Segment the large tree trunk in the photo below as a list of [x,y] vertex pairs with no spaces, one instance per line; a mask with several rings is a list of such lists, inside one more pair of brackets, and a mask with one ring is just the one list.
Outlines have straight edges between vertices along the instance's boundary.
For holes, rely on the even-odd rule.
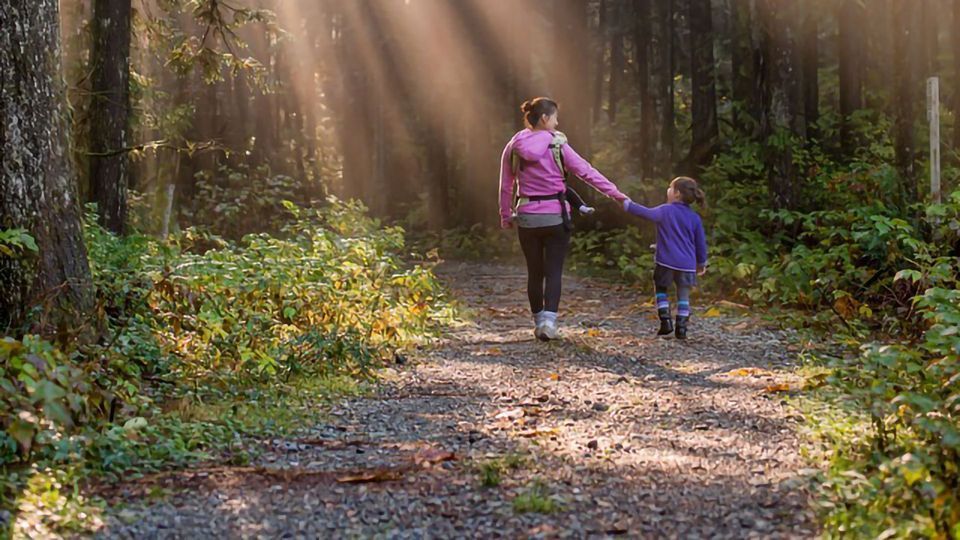
[[860,0],[841,0],[838,17],[839,32],[838,39],[839,71],[839,101],[841,121],[841,143],[845,154],[852,154],[857,145],[853,135],[850,117],[855,112],[863,108],[862,94],[863,88],[863,56],[861,52],[864,48],[863,22],[866,14]]
[[551,60],[551,75],[549,83],[552,90],[552,97],[557,100],[561,108],[559,129],[566,133],[572,146],[582,155],[589,156],[591,143],[590,122],[590,88],[585,75],[589,73],[589,56],[587,16],[586,5],[582,0],[554,0],[553,19],[553,50],[554,56]]
[[0,328],[20,324],[30,308],[40,302],[54,310],[55,319],[47,321],[64,325],[78,320],[91,306],[92,292],[88,262],[82,235],[75,176],[70,159],[65,89],[60,76],[60,44],[57,0],[7,0],[0,13],[0,102],[0,229],[24,228],[35,238],[39,249],[39,255],[11,258],[0,255]]
[[920,57],[923,44],[920,29],[922,15],[912,2],[896,1],[894,5],[893,25],[891,29],[893,33],[893,67],[896,79],[894,102],[895,120],[894,133],[896,162],[900,177],[900,188],[896,202],[902,207],[918,200],[918,166],[916,156],[916,142],[914,136],[914,124],[917,118],[921,101],[920,90],[923,86],[923,81],[919,72],[924,66],[915,60]]
[[128,176],[130,172],[126,147],[130,107],[129,85],[131,6],[130,0],[96,0],[94,4],[92,62],[92,98],[90,112],[90,168],[91,198],[98,206],[101,224],[112,232],[123,235],[126,225]]
[[792,22],[789,0],[762,0],[758,5],[758,15],[761,19],[761,46],[764,68],[761,75],[763,103],[761,119],[761,138],[767,142],[765,161],[768,171],[768,187],[773,207],[779,209],[794,209],[798,208],[799,180],[800,176],[793,158],[793,146],[805,137],[806,123],[804,119],[801,83],[798,79],[799,64],[796,52],[796,36],[797,30]]
[[625,23],[622,3],[617,2],[613,5],[610,12],[615,22],[609,26],[611,38],[610,79],[608,90],[608,119],[611,124],[616,120],[617,110],[621,89],[625,63],[624,52],[624,27]]
[[[952,39],[953,55],[954,86],[953,91],[953,113],[956,120],[960,118],[960,86],[960,55],[960,20],[960,0],[953,0],[953,32],[951,32]],[[953,147],[955,150],[960,151],[960,121],[955,120]]]
[[650,18],[652,14],[651,5],[652,0],[638,0],[635,4],[636,11],[634,15],[635,23],[634,47],[635,51],[635,60],[637,67],[637,81],[640,100],[640,115],[639,132],[635,146],[641,165],[641,178],[646,178],[652,174],[651,154],[650,150],[652,129],[657,121],[650,81],[650,71],[652,40],[652,27]]
[[815,5],[805,10],[800,36],[800,51],[804,106],[804,114],[806,122],[806,128],[808,135],[812,133],[819,116],[819,25],[820,15]]
[[716,73],[714,57],[714,45],[713,26],[710,0],[691,0],[689,6],[689,25],[691,37],[692,105],[692,142],[687,162],[692,171],[698,172],[711,161],[716,141],[719,135],[716,102]]
[[731,48],[731,57],[733,76],[733,100],[738,104],[734,112],[733,122],[737,129],[743,132],[748,130],[748,118],[752,120],[753,128],[760,122],[760,99],[756,82],[758,80],[759,52],[754,36],[756,32],[754,27],[752,1],[748,0],[732,0],[731,4],[733,24],[733,32]]
[[595,124],[600,120],[603,108],[603,85],[605,77],[605,62],[607,42],[607,36],[609,32],[608,13],[609,9],[608,4],[608,0],[599,0],[598,11],[597,41],[593,69],[594,82],[593,93],[592,116],[592,123]]
[[673,165],[673,151],[675,132],[674,87],[675,64],[674,59],[674,0],[656,0],[657,13],[654,17],[657,23],[654,43],[656,51],[652,72],[655,88],[654,95],[659,118],[659,135],[656,142],[655,174],[665,176],[672,173]]

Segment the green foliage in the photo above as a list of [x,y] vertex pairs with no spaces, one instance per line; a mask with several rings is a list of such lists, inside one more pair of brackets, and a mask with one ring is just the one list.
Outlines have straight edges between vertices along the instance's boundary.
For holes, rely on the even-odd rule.
[[8,229],[0,230],[0,256],[15,257],[20,255],[28,251],[36,253],[38,250],[35,240],[25,229],[18,228],[16,229]]
[[[861,536],[952,538],[960,537],[960,416],[960,293],[955,289],[929,288],[916,302],[931,326],[917,346],[869,344],[862,346],[861,356],[835,361],[831,387],[868,415],[869,435],[851,444],[851,437],[844,437],[833,452],[831,472],[823,486],[825,522],[829,529]],[[862,472],[850,472],[851,465]]]
[[518,469],[524,466],[527,461],[527,457],[521,454],[516,454],[512,453],[500,458],[492,459],[479,464],[477,470],[481,485],[484,487],[495,487],[500,485],[503,475],[510,471]]
[[95,215],[87,215],[85,232],[97,297],[100,339],[92,343],[68,343],[62,348],[33,336],[11,336],[0,339],[0,499],[4,508],[19,506],[37,467],[79,464],[82,473],[118,476],[218,456],[243,464],[255,449],[246,439],[284,433],[316,419],[324,398],[360,391],[355,381],[365,380],[395,352],[430,339],[442,321],[454,316],[430,267],[404,263],[404,230],[384,227],[366,216],[361,205],[331,200],[319,211],[282,203],[290,217],[276,237],[265,234],[247,235],[235,243],[194,228],[161,240],[138,235],[119,238],[98,227]]
[[196,227],[209,229],[230,239],[236,239],[253,232],[279,232],[290,219],[290,214],[285,208],[285,201],[291,201],[303,206],[309,205],[311,197],[324,195],[322,188],[311,189],[287,175],[272,173],[268,164],[253,168],[242,165],[232,168],[222,164],[215,173],[204,171],[198,173],[197,192],[190,210],[185,212],[190,223]]
[[539,479],[533,482],[521,493],[514,498],[512,503],[514,511],[518,513],[539,513],[548,514],[557,512],[561,509],[560,504],[550,495],[549,488]]

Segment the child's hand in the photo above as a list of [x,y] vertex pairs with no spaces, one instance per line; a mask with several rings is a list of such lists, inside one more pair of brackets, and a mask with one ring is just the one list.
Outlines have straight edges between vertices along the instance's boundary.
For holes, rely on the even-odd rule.
[[632,201],[628,198],[627,198],[622,201],[622,207],[624,211],[629,211],[630,205]]
[[512,216],[508,218],[501,219],[501,229],[505,229],[504,230],[513,228],[514,220],[513,216]]
[[698,266],[697,271],[697,275],[702,276],[706,274],[707,268],[706,266]]

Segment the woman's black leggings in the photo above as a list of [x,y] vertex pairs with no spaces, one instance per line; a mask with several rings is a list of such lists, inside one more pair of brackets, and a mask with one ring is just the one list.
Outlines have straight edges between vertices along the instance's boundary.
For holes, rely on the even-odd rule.
[[558,312],[562,286],[562,275],[565,258],[569,248],[570,232],[562,225],[533,228],[518,228],[520,244],[526,260],[528,275],[528,295],[532,313],[543,311]]

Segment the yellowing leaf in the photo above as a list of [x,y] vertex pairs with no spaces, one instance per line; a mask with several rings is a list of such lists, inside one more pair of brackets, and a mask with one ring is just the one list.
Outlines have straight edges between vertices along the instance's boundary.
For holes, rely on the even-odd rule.
[[549,375],[549,379],[555,381],[559,381],[560,377],[558,373],[552,373]]
[[718,317],[722,314],[721,313],[720,309],[716,307],[710,307],[703,315],[704,317],[708,317],[712,318],[714,317]]
[[791,390],[789,384],[783,383],[779,383],[771,385],[764,388],[763,393],[769,393],[786,392]]
[[602,335],[602,331],[598,329],[594,328],[592,328],[588,330],[587,335],[590,337],[594,338],[598,337]]
[[770,375],[770,372],[759,368],[748,367],[746,368],[739,368],[731,371],[727,373],[727,375],[741,377]]

